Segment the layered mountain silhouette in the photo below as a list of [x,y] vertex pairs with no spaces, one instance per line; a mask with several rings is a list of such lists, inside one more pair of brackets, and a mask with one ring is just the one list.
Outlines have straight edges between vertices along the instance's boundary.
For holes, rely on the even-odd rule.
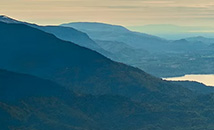
[[[189,74],[202,73],[211,73],[212,68],[206,69],[205,70],[206,66],[210,66],[208,63],[208,59],[203,58],[204,55],[207,55],[207,50],[211,51],[209,55],[213,54],[212,50],[210,50],[209,45],[205,43],[198,40],[190,40],[186,39],[174,40],[167,40],[154,36],[142,33],[134,32],[127,29],[121,26],[105,24],[101,23],[88,23],[81,22],[79,23],[74,23],[62,24],[62,26],[71,27],[86,33],[101,47],[105,50],[113,54],[118,57],[113,57],[104,55],[116,61],[122,62],[129,65],[140,68],[140,69],[144,70],[149,73],[158,77],[170,77],[183,75],[187,73]],[[196,65],[191,59],[198,59],[205,64]],[[113,51],[117,48],[118,51]],[[189,66],[192,66],[190,70]]]
[[181,40],[176,40],[171,42],[172,46],[173,45],[172,49],[173,48],[172,50],[174,50],[178,52],[185,52],[183,53],[188,52],[192,52],[201,50],[206,49],[208,49],[208,47],[205,43],[198,41],[189,41],[185,39],[179,39]]
[[95,51],[79,46],[76,44],[68,41],[64,41],[51,34],[21,23],[20,24],[0,22],[0,105],[0,128],[5,130],[9,129],[36,130],[58,129],[73,130],[109,130],[152,129],[213,129],[214,120],[212,114],[213,108],[213,94],[205,95],[198,93],[184,87],[185,85],[179,85],[156,78],[139,69],[121,63],[115,62],[107,58]]
[[130,46],[125,43],[121,42],[113,41],[109,41],[95,40],[96,43],[105,50],[111,53],[112,54],[114,54],[114,57],[113,57],[110,55],[104,55],[106,56],[116,61],[117,61],[129,64],[131,65],[135,63],[135,61],[139,60],[139,56],[141,58],[149,57],[150,56],[150,52],[146,50],[142,49],[137,49]]
[[139,69],[135,68],[119,63],[114,62],[94,51],[76,45],[70,42],[63,41],[50,34],[44,32],[26,25],[18,24],[12,24],[0,23],[0,40],[1,38],[0,47],[0,59],[1,61],[0,68],[23,73],[34,75],[42,78],[51,80],[76,92],[81,93],[100,95],[103,94],[115,94],[128,97],[137,100],[146,100],[145,96],[151,96],[143,93],[157,93],[156,97],[152,96],[152,98],[159,100],[158,96],[165,97],[166,95],[174,97],[176,95],[180,97],[185,96],[186,93],[182,93],[179,91],[186,91],[181,87],[174,87],[172,90],[172,85],[158,78],[153,77]]
[[[62,26],[41,26],[24,22],[21,22],[5,16],[1,16],[0,21],[8,23],[19,23],[24,24],[55,35],[56,37],[66,41],[69,41],[81,46],[94,50],[115,61],[121,62],[132,66],[137,67],[153,75],[160,77],[166,77],[177,76],[182,75],[186,73],[209,73],[205,66],[211,66],[206,64],[199,66],[194,66],[193,61],[185,61],[188,59],[194,59],[198,58],[196,54],[203,55],[199,57],[203,57],[205,54],[203,52],[208,50],[212,51],[208,44],[200,41],[192,41],[185,39],[170,41],[154,36],[146,34],[129,31],[129,30],[121,26],[112,25],[99,23],[77,23],[65,24]],[[188,62],[192,68],[191,70],[187,65],[179,64],[184,62]],[[200,59],[206,63],[208,59]],[[213,51],[208,54],[212,56]],[[178,61],[173,60],[178,58]]]
[[41,26],[34,24],[29,23],[16,20],[12,18],[5,16],[1,15],[3,16],[0,16],[0,21],[6,23],[11,23],[24,24],[38,29],[46,32],[49,33],[53,34],[57,37],[63,40],[72,42],[81,46],[89,48],[93,50],[102,51],[102,53],[107,54],[107,52],[106,52],[99,47],[93,40],[89,38],[87,34],[79,31],[73,28],[62,27],[58,26]]
[[62,24],[62,26],[68,27],[72,27],[83,32],[87,33],[93,40],[112,41],[122,42],[125,43],[130,46],[137,49],[143,49],[151,51],[159,51],[163,49],[166,45],[166,40],[162,39],[158,37],[142,33],[133,32],[121,26],[107,24],[99,23],[86,23],[82,22],[84,23],[76,23]]
[[[111,41],[123,42],[123,43],[127,44],[132,47],[139,49],[143,49],[152,52],[157,52],[162,53],[160,52],[177,51],[175,52],[183,51],[183,47],[187,49],[184,51],[188,51],[192,49],[198,50],[203,49],[196,46],[195,46],[191,43],[187,41],[180,44],[178,45],[182,48],[176,48],[178,47],[173,44],[175,43],[155,36],[143,33],[135,32],[129,30],[124,27],[116,25],[105,24],[101,23],[92,23],[82,22],[78,23],[79,22],[75,23],[62,24],[62,26],[75,28],[76,29],[86,33],[94,40]],[[201,43],[201,48],[203,45],[204,49],[206,46]]]
[[212,26],[205,26],[207,25],[199,26],[184,26],[180,25],[166,24],[148,24],[150,25],[136,26],[129,26],[128,28],[139,32],[143,32],[154,35],[162,37],[168,39],[175,40],[182,39],[190,37],[196,37],[200,36],[205,37],[214,37],[213,29],[214,29]]

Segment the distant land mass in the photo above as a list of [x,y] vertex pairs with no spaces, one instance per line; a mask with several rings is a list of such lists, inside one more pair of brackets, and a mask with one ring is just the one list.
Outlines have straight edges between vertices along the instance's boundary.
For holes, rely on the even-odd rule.
[[153,35],[154,35],[170,40],[174,40],[181,39],[189,37],[199,37],[197,36],[209,37],[214,38],[214,27],[204,26],[181,26],[169,24],[149,24],[151,25],[137,26],[127,26],[127,28],[133,31],[135,31],[147,33]]
[[74,23],[62,24],[62,26],[71,27],[86,33],[92,39],[101,47],[105,50],[117,56],[116,58],[109,56],[113,60],[125,63],[139,68],[153,75],[160,77],[166,77],[181,76],[187,74],[210,74],[214,73],[212,58],[214,53],[212,48],[212,38],[201,37],[187,37],[186,39],[170,40],[166,40],[166,39],[144,33],[135,32],[131,31],[124,27],[116,25],[106,24],[100,23],[80,22],[78,23]]
[[124,63],[132,66],[137,67],[153,75],[159,77],[168,77],[181,76],[187,74],[210,74],[214,73],[213,64],[213,56],[214,52],[212,48],[214,46],[213,42],[213,38],[204,37],[200,36],[196,37],[188,37],[184,39],[172,40],[166,40],[166,39],[144,33],[134,32],[129,30],[123,26],[92,22],[80,22],[64,24],[60,26],[41,26],[34,24],[23,22],[10,18],[6,16],[1,16],[0,21],[8,23],[15,23],[24,24],[37,29],[50,33],[63,40],[72,42],[80,46],[88,48],[93,50],[115,61]]

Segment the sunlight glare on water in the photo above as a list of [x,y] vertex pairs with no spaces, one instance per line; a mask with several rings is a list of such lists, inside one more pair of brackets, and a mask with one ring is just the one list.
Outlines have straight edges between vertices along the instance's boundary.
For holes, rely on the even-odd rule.
[[186,76],[178,77],[166,78],[162,78],[165,80],[172,81],[196,81],[204,84],[208,86],[214,86],[214,75],[184,75]]

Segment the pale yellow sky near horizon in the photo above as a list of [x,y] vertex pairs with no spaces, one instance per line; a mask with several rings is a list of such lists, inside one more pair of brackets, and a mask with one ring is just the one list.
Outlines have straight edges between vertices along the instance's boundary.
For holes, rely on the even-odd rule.
[[180,25],[209,26],[213,26],[214,16],[214,0],[0,0],[0,14],[6,15],[20,20],[31,22],[39,24],[58,24],[70,22],[84,21],[95,22],[101,22],[129,26],[133,25],[134,26],[149,24],[175,24]]

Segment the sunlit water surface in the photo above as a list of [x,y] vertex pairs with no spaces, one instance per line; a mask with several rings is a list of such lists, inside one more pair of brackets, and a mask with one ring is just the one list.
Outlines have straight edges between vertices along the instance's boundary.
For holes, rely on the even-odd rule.
[[204,84],[208,86],[214,86],[214,74],[210,75],[187,75],[179,77],[166,78],[162,78],[165,80],[172,81],[196,81]]

